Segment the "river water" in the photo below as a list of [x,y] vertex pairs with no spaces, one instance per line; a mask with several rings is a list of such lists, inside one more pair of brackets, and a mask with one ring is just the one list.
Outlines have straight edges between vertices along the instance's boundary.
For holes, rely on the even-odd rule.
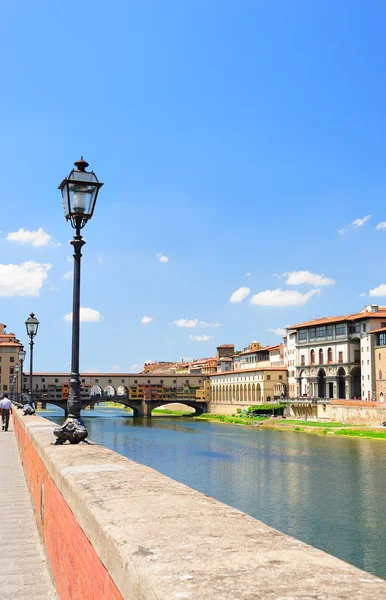
[[[290,432],[280,432],[193,420],[189,418],[157,417],[148,420],[132,418],[125,410],[98,407],[94,412],[84,411],[84,419],[91,439],[131,459],[154,468],[172,478],[241,510],[277,529],[297,538],[376,575],[386,578],[386,472],[385,468],[386,446],[385,441],[337,438]],[[61,423],[63,411],[54,409],[41,411],[41,415]]]

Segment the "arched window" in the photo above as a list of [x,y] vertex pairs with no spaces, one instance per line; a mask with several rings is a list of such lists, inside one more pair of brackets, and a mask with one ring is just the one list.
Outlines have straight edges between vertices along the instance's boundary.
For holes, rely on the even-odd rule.
[[319,363],[320,365],[324,364],[324,359],[323,350],[321,349],[319,349]]
[[328,362],[330,365],[333,361],[332,354],[332,348],[330,348],[332,347],[328,348]]
[[381,381],[382,377],[382,372],[380,369],[379,374],[379,378]]
[[314,365],[315,363],[315,352],[312,348],[310,355],[311,361],[311,365]]

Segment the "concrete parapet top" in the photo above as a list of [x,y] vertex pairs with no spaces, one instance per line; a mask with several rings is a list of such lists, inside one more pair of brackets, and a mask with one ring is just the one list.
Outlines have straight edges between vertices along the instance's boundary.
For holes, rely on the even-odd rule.
[[100,445],[51,446],[53,423],[41,417],[24,417],[17,414],[18,419],[81,527],[124,598],[139,600],[189,599],[193,600],[278,599],[382,599],[386,597],[386,582],[306,544],[275,530],[247,515],[169,478],[150,468],[125,458]]

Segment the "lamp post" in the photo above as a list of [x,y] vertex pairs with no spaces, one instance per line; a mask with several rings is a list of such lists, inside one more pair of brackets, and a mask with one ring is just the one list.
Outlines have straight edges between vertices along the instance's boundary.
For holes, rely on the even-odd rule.
[[21,368],[17,365],[14,370],[15,374],[15,383],[16,391],[14,391],[14,395],[16,399],[16,402],[18,402],[18,378],[20,369]]
[[26,324],[27,334],[30,339],[30,382],[29,386],[30,390],[29,397],[29,404],[32,410],[34,409],[33,398],[33,376],[32,378],[33,370],[33,353],[34,339],[38,331],[39,323],[38,319],[35,316],[33,312],[31,312],[29,317],[25,323]]
[[26,357],[26,351],[25,351],[23,346],[22,345],[19,351],[20,372],[20,400],[22,403],[23,395],[23,383],[24,379],[23,372],[23,367],[24,361]]
[[79,368],[79,351],[80,339],[79,335],[80,323],[80,296],[81,250],[85,242],[81,235],[81,230],[93,214],[99,190],[103,185],[92,171],[86,171],[88,164],[82,157],[74,163],[75,167],[59,186],[62,194],[62,199],[65,217],[76,231],[71,244],[74,249],[73,304],[72,319],[72,350],[70,388],[67,404],[68,417],[61,427],[54,430],[54,434],[57,438],[54,444],[62,444],[68,441],[75,444],[83,441],[89,435],[81,417],[80,377]]

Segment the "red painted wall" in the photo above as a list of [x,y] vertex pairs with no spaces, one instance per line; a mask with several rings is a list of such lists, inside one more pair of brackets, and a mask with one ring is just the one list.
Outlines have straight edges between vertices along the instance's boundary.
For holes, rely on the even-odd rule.
[[59,596],[61,600],[124,600],[93,548],[56,485],[48,473],[44,464],[35,450],[17,418],[14,418],[14,429],[36,513],[37,523],[44,542],[51,569]]

